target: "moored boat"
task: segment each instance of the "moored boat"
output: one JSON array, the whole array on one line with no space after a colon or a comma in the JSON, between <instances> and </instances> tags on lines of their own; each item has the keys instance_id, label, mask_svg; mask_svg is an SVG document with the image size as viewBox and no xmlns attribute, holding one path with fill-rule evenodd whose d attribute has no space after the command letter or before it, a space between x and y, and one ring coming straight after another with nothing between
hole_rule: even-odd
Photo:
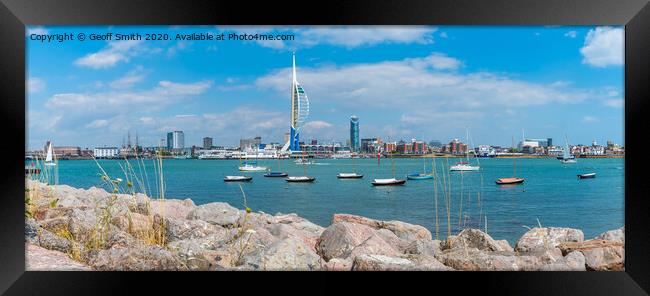
<instances>
[{"instance_id":1,"label":"moored boat","mask_svg":"<svg viewBox=\"0 0 650 296\"><path fill-rule=\"evenodd\" d=\"M374 181L372 183L373 186L390 186L401 185L405 184L406 180L391 178L389 179L374 179Z\"/></svg>"},{"instance_id":2,"label":"moored boat","mask_svg":"<svg viewBox=\"0 0 650 296\"><path fill-rule=\"evenodd\" d=\"M315 181L315 179L314 177L306 176L290 176L285 179L288 182L311 182Z\"/></svg>"},{"instance_id":3,"label":"moored boat","mask_svg":"<svg viewBox=\"0 0 650 296\"><path fill-rule=\"evenodd\" d=\"M264 177L284 177L288 176L288 174L284 172L270 172L265 174L264 173Z\"/></svg>"},{"instance_id":4,"label":"moored boat","mask_svg":"<svg viewBox=\"0 0 650 296\"><path fill-rule=\"evenodd\" d=\"M242 181L251 181L253 177L251 176L225 176L224 180L225 182Z\"/></svg>"},{"instance_id":5,"label":"moored boat","mask_svg":"<svg viewBox=\"0 0 650 296\"><path fill-rule=\"evenodd\" d=\"M255 165L258 163L254 162L245 162L243 166L239 166L238 170L239 169L241 171L250 171L254 172L259 171L266 171L268 167L260 166Z\"/></svg>"},{"instance_id":6,"label":"moored boat","mask_svg":"<svg viewBox=\"0 0 650 296\"><path fill-rule=\"evenodd\" d=\"M418 180L433 179L433 175L431 174L413 173L415 174L411 174L407 175L407 179L412 180Z\"/></svg>"},{"instance_id":7,"label":"moored boat","mask_svg":"<svg viewBox=\"0 0 650 296\"><path fill-rule=\"evenodd\" d=\"M497 184L502 185L517 184L521 184L526 180L522 178L513 177L509 178L500 178L495 181L496 183Z\"/></svg>"},{"instance_id":8,"label":"moored boat","mask_svg":"<svg viewBox=\"0 0 650 296\"><path fill-rule=\"evenodd\" d=\"M478 166L473 166L471 165L467 162L460 162L450 167L450 171L477 171L481 168Z\"/></svg>"},{"instance_id":9,"label":"moored boat","mask_svg":"<svg viewBox=\"0 0 650 296\"><path fill-rule=\"evenodd\" d=\"M596 177L596 173L586 173L584 174L578 174L577 176L579 179L594 178Z\"/></svg>"},{"instance_id":10,"label":"moored boat","mask_svg":"<svg viewBox=\"0 0 650 296\"><path fill-rule=\"evenodd\" d=\"M339 173L338 175L337 173L337 178L342 179L354 179L363 178L363 175L355 173Z\"/></svg>"}]
</instances>

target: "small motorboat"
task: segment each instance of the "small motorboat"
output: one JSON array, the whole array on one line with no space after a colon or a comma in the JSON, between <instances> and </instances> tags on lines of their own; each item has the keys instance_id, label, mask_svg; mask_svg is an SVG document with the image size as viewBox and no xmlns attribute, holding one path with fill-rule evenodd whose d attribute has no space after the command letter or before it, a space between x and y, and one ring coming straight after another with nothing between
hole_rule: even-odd
<instances>
[{"instance_id":1,"label":"small motorboat","mask_svg":"<svg viewBox=\"0 0 650 296\"><path fill-rule=\"evenodd\" d=\"M509 178L500 178L495 181L497 185L504 185L517 184L521 184L523 183L525 179L521 178L513 177Z\"/></svg>"},{"instance_id":2,"label":"small motorboat","mask_svg":"<svg viewBox=\"0 0 650 296\"><path fill-rule=\"evenodd\" d=\"M450 171L476 171L480 170L480 167L478 166L473 166L471 165L467 162L460 162L450 167Z\"/></svg>"},{"instance_id":3,"label":"small motorboat","mask_svg":"<svg viewBox=\"0 0 650 296\"><path fill-rule=\"evenodd\" d=\"M241 171L249 171L253 172L266 171L267 169L267 167L261 166L257 166L257 163L255 162L245 162L243 166L239 166L238 170L239 169Z\"/></svg>"},{"instance_id":4,"label":"small motorboat","mask_svg":"<svg viewBox=\"0 0 650 296\"><path fill-rule=\"evenodd\" d=\"M264 173L264 177L287 177L288 175L287 173L283 172L270 172L265 174Z\"/></svg>"},{"instance_id":5,"label":"small motorboat","mask_svg":"<svg viewBox=\"0 0 650 296\"><path fill-rule=\"evenodd\" d=\"M310 165L315 163L311 161L303 158L304 159L299 159L293 162L296 164L301 165Z\"/></svg>"},{"instance_id":6,"label":"small motorboat","mask_svg":"<svg viewBox=\"0 0 650 296\"><path fill-rule=\"evenodd\" d=\"M403 180L392 178L388 179L374 179L374 181L372 183L373 186L388 186L401 185L405 184L406 180Z\"/></svg>"},{"instance_id":7,"label":"small motorboat","mask_svg":"<svg viewBox=\"0 0 650 296\"><path fill-rule=\"evenodd\" d=\"M342 179L356 179L363 178L363 175L355 173L339 173L338 175L337 173L337 178Z\"/></svg>"},{"instance_id":8,"label":"small motorboat","mask_svg":"<svg viewBox=\"0 0 650 296\"><path fill-rule=\"evenodd\" d=\"M225 176L224 181L227 182L244 181L250 181L254 178L251 176Z\"/></svg>"},{"instance_id":9,"label":"small motorboat","mask_svg":"<svg viewBox=\"0 0 650 296\"><path fill-rule=\"evenodd\" d=\"M576 162L578 161L573 158L564 158L560 160L561 163L566 164L571 164L578 163Z\"/></svg>"},{"instance_id":10,"label":"small motorboat","mask_svg":"<svg viewBox=\"0 0 650 296\"><path fill-rule=\"evenodd\" d=\"M311 182L315 181L315 179L314 177L306 176L290 176L285 179L288 182Z\"/></svg>"},{"instance_id":11,"label":"small motorboat","mask_svg":"<svg viewBox=\"0 0 650 296\"><path fill-rule=\"evenodd\" d=\"M429 174L418 173L415 173L407 175L407 179L412 180L418 180L433 179L433 175Z\"/></svg>"},{"instance_id":12,"label":"small motorboat","mask_svg":"<svg viewBox=\"0 0 650 296\"><path fill-rule=\"evenodd\" d=\"M596 173L588 173L584 174L579 174L577 175L578 179L579 179L595 178L596 177Z\"/></svg>"}]
</instances>

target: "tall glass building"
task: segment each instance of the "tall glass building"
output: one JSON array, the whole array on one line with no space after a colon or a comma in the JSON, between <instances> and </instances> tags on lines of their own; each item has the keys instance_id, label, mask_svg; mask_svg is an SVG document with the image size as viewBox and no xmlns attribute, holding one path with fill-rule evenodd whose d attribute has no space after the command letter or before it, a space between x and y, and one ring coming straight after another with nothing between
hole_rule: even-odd
<instances>
[{"instance_id":1,"label":"tall glass building","mask_svg":"<svg viewBox=\"0 0 650 296\"><path fill-rule=\"evenodd\" d=\"M167 139L166 144L167 150L171 151L173 147L173 132L168 132L167 135Z\"/></svg>"},{"instance_id":2,"label":"tall glass building","mask_svg":"<svg viewBox=\"0 0 650 296\"><path fill-rule=\"evenodd\" d=\"M350 145L351 151L359 152L360 147L359 131L359 127L358 116L354 115L350 117Z\"/></svg>"}]
</instances>

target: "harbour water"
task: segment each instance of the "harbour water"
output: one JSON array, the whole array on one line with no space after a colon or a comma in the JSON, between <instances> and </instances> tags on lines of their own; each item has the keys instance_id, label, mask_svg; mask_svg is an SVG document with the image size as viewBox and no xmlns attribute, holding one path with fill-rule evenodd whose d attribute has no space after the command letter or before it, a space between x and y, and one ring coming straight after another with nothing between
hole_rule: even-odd
<instances>
[{"instance_id":1,"label":"harbour water","mask_svg":"<svg viewBox=\"0 0 650 296\"><path fill-rule=\"evenodd\" d=\"M221 201L243 209L241 185L246 194L248 205L251 209L268 213L295 213L319 225L328 226L333 213L349 213L382 220L399 220L427 227L436 236L436 205L434 180L410 180L403 186L372 187L372 178L393 178L393 164L396 178L406 178L407 173L422 172L424 161L429 174L432 169L432 159L381 159L380 165L376 159L315 159L316 164L306 166L307 174L316 178L315 183L288 183L282 178L265 178L262 172L238 172L237 167L241 164L236 160L165 159L163 165L166 198L191 199L197 204ZM437 187L439 238L444 239L447 234L447 213L442 175L448 173L447 188L451 188L449 215L452 235L465 227L485 229L495 239L507 239L512 245L529 227L544 226L570 227L583 230L586 238L591 238L605 231L621 227L624 223L624 159L579 159L577 164L562 165L557 159L516 159L517 176L527 179L523 185L500 186L493 183L497 178L511 177L513 173L513 159L480 159L481 170L477 172L448 172L447 166L455 164L459 159L436 158L436 164L440 183ZM80 188L101 187L100 170L94 160L73 160L58 162L58 183ZM281 170L292 175L304 175L303 165L294 164L292 160L260 160L257 165L270 166L273 171ZM120 165L124 165L126 160L97 160L112 178L125 178ZM158 195L153 160L144 160L146 175L143 183L148 183L154 197ZM254 175L252 182L223 182L224 175ZM363 179L336 179L336 173L354 171L364 175ZM591 172L598 173L595 179L578 179L577 174ZM133 170L140 175L140 166L132 159Z\"/></svg>"}]
</instances>

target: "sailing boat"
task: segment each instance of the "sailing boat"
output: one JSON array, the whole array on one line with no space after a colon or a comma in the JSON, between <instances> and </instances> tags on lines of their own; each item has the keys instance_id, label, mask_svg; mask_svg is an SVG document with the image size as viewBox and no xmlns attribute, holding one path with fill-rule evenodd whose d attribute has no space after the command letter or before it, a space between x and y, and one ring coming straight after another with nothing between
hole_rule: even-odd
<instances>
[{"instance_id":1,"label":"sailing boat","mask_svg":"<svg viewBox=\"0 0 650 296\"><path fill-rule=\"evenodd\" d=\"M242 165L240 165L238 169L241 171L247 171L254 172L267 171L267 167L261 166L257 166L257 161L251 161L253 162L246 161L242 163L244 164ZM241 151L240 153L240 163L241 161Z\"/></svg>"},{"instance_id":2,"label":"sailing boat","mask_svg":"<svg viewBox=\"0 0 650 296\"><path fill-rule=\"evenodd\" d=\"M353 165L353 172L351 173L341 173L337 174L337 178L342 179L358 179L363 178L363 175L361 174L357 174L356 171L356 163L354 159L354 158L352 159Z\"/></svg>"},{"instance_id":3,"label":"sailing boat","mask_svg":"<svg viewBox=\"0 0 650 296\"><path fill-rule=\"evenodd\" d=\"M516 157L513 157L513 177L507 178L500 178L495 181L497 185L506 185L517 184L521 184L525 181L523 180L525 179L516 177ZM513 141L512 145L514 148L514 138Z\"/></svg>"},{"instance_id":4,"label":"sailing boat","mask_svg":"<svg viewBox=\"0 0 650 296\"><path fill-rule=\"evenodd\" d=\"M285 177L289 175L285 172L277 171L279 172L269 172L265 174L264 173L264 177ZM280 156L278 153L277 157L278 161L278 170L280 170Z\"/></svg>"},{"instance_id":5,"label":"sailing boat","mask_svg":"<svg viewBox=\"0 0 650 296\"><path fill-rule=\"evenodd\" d=\"M426 173L426 159L425 157L421 157L423 158L423 173L418 173L414 173L407 175L407 179L412 180L419 180L432 179L433 177L433 175L424 173L425 171Z\"/></svg>"},{"instance_id":6,"label":"sailing boat","mask_svg":"<svg viewBox=\"0 0 650 296\"><path fill-rule=\"evenodd\" d=\"M562 158L561 157L560 162L564 164L568 164L577 163L574 156L570 154L568 143L568 140L565 134L565 145Z\"/></svg>"},{"instance_id":7,"label":"sailing boat","mask_svg":"<svg viewBox=\"0 0 650 296\"><path fill-rule=\"evenodd\" d=\"M290 176L285 179L288 182L311 182L315 181L315 177L313 177L307 176L306 166L303 165L304 175L305 176ZM302 156L303 162L304 160L304 153L303 151Z\"/></svg>"},{"instance_id":8,"label":"sailing boat","mask_svg":"<svg viewBox=\"0 0 650 296\"><path fill-rule=\"evenodd\" d=\"M467 128L466 131L466 137L468 144L466 150L466 157L467 161L465 162L459 162L455 165L450 167L450 171L478 171L480 168L480 166L472 166L469 161L469 148L470 150L469 143L469 132Z\"/></svg>"},{"instance_id":9,"label":"sailing boat","mask_svg":"<svg viewBox=\"0 0 650 296\"><path fill-rule=\"evenodd\" d=\"M396 179L395 176L395 169L394 160L392 157L391 159L393 178L385 179L375 179L372 183L373 186L388 186L401 185L405 184L406 180L402 179ZM390 158L390 154L389 152L389 156Z\"/></svg>"},{"instance_id":10,"label":"sailing boat","mask_svg":"<svg viewBox=\"0 0 650 296\"><path fill-rule=\"evenodd\" d=\"M56 166L56 164L53 160L53 154L52 145L51 141L50 141L48 146L46 158L44 164L47 166Z\"/></svg>"}]
</instances>

